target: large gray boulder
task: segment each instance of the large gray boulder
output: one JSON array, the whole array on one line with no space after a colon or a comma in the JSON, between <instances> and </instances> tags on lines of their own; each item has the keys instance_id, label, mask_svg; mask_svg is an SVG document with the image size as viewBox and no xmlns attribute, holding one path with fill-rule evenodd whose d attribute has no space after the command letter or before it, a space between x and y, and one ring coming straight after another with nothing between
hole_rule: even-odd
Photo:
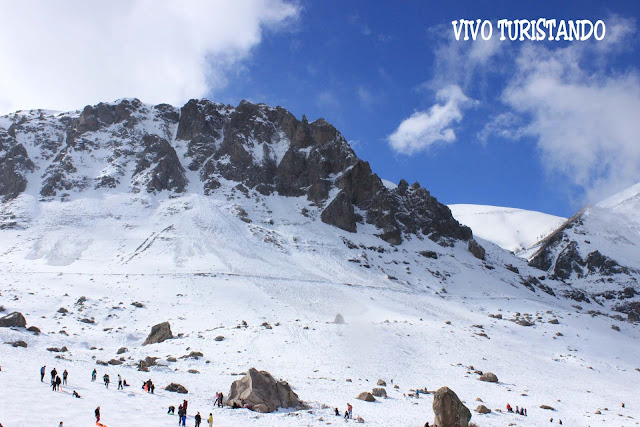
<instances>
[{"instance_id":1,"label":"large gray boulder","mask_svg":"<svg viewBox=\"0 0 640 427\"><path fill-rule=\"evenodd\" d=\"M152 327L151 332L142 345L147 345L151 344L160 343L164 341L173 337L169 322L163 322Z\"/></svg>"},{"instance_id":2,"label":"large gray boulder","mask_svg":"<svg viewBox=\"0 0 640 427\"><path fill-rule=\"evenodd\" d=\"M279 407L284 408L298 407L302 404L297 395L285 381L276 381L268 371L259 371L254 368L250 368L246 375L241 379L233 382L230 391L228 395L226 405L233 406L244 407L246 404L250 410L264 413L276 411Z\"/></svg>"},{"instance_id":3,"label":"large gray boulder","mask_svg":"<svg viewBox=\"0 0 640 427\"><path fill-rule=\"evenodd\" d=\"M26 320L24 316L19 312L13 312L1 318L0 319L0 327L26 327Z\"/></svg>"},{"instance_id":4,"label":"large gray boulder","mask_svg":"<svg viewBox=\"0 0 640 427\"><path fill-rule=\"evenodd\" d=\"M442 387L435 392L433 403L433 411L435 415L434 425L441 427L468 427L471 417L471 413L467 407L461 402L456 393L447 387Z\"/></svg>"}]
</instances>

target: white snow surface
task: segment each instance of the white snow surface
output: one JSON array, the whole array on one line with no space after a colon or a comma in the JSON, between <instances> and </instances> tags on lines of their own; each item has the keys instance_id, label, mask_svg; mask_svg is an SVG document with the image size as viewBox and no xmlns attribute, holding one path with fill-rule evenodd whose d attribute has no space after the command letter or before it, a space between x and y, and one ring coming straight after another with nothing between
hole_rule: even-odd
<instances>
[{"instance_id":1,"label":"white snow surface","mask_svg":"<svg viewBox=\"0 0 640 427\"><path fill-rule=\"evenodd\" d=\"M474 235L491 242L507 250L517 254L530 247L548 235L565 222L566 218L560 217L539 212L513 208L468 204L454 204L448 205L454 217L461 223L470 227Z\"/></svg>"},{"instance_id":2,"label":"white snow surface","mask_svg":"<svg viewBox=\"0 0 640 427\"><path fill-rule=\"evenodd\" d=\"M506 262L518 267L522 276L541 273L492 243L479 239L488 252L486 262L476 260L462 243L449 248L415 238L395 248L372 235L376 230L360 224L356 235L319 222L319 210L303 198L234 194L231 183L211 197L195 194L178 196L99 192L65 201L40 202L35 194L24 194L2 207L4 216L13 215L18 227L0 230L0 305L8 312L19 311L43 332L37 336L22 329L0 328L0 342L26 341L28 349L0 344L0 423L7 427L25 424L79 426L93 425L93 411L99 404L105 426L175 425L177 417L166 415L167 407L189 399L189 426L197 410L206 418L213 411L216 426L314 426L353 424L333 415L334 406L344 412L347 402L354 404L354 414L373 426L420 426L433 421L432 394L409 398L412 389L451 387L472 411L481 400L494 411L486 416L473 412L472 421L481 426L540 426L562 418L564 425L635 425L640 417L637 400L639 330L635 325L585 313L591 306L576 310L571 301L523 288L518 275L504 268ZM289 382L309 410L284 409L272 414L258 414L245 409L212 409L216 390L228 394L231 383L252 366ZM70 373L69 385L56 393L38 380L41 365ZM141 346L152 325L168 320L177 338L148 346ZM122 392L90 381L92 368L114 380L119 372L132 386ZM355 398L361 391L371 391L379 378L386 380L388 397L369 404ZM161 358L147 373L136 370L136 362L148 356ZM528 418L503 412L507 403L528 408ZM536 325L526 328L508 320L528 312ZM496 373L498 384L479 381L474 369ZM173 381L188 388L188 395L178 395L162 389ZM157 386L155 395L145 394L140 385L150 377ZM124 365L103 367L95 364L123 356ZM179 359L193 350L205 353L201 360ZM438 260L419 255L424 249L437 252ZM338 312L347 320L343 326L331 323ZM53 353L46 348L68 346L69 353ZM548 279L544 282L559 290L565 285ZM242 221L239 206L246 211L250 223ZM554 407L554 412L538 408L544 404ZM82 295L88 299L83 305L75 303ZM95 319L95 325L81 322L83 318ZM145 304L141 309L131 305L134 300ZM358 247L349 250L343 239ZM500 312L504 319L487 317ZM70 397L75 389L83 398ZM129 351L117 356L119 347ZM244 319L249 326L237 328ZM57 313L62 306L70 313Z\"/></svg>"}]
</instances>

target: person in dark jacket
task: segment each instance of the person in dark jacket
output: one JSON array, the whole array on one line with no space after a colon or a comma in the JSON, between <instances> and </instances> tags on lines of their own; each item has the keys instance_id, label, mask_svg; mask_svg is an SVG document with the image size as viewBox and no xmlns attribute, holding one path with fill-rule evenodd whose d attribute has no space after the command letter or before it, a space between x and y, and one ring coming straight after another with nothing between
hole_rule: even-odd
<instances>
[{"instance_id":1,"label":"person in dark jacket","mask_svg":"<svg viewBox=\"0 0 640 427\"><path fill-rule=\"evenodd\" d=\"M45 375L46 365L45 365L43 366L42 366L40 371L41 377L41 382L43 382L43 379Z\"/></svg>"},{"instance_id":2,"label":"person in dark jacket","mask_svg":"<svg viewBox=\"0 0 640 427\"><path fill-rule=\"evenodd\" d=\"M95 382L97 376L97 372L95 368L94 369L92 373L91 381L94 382Z\"/></svg>"},{"instance_id":3,"label":"person in dark jacket","mask_svg":"<svg viewBox=\"0 0 640 427\"><path fill-rule=\"evenodd\" d=\"M195 417L195 427L200 427L201 421L201 416L199 412L198 412Z\"/></svg>"},{"instance_id":4,"label":"person in dark jacket","mask_svg":"<svg viewBox=\"0 0 640 427\"><path fill-rule=\"evenodd\" d=\"M63 381L63 385L67 385L68 371L65 369L63 373L63 377L62 379Z\"/></svg>"},{"instance_id":5,"label":"person in dark jacket","mask_svg":"<svg viewBox=\"0 0 640 427\"><path fill-rule=\"evenodd\" d=\"M58 376L57 375L55 382L56 386L56 390L59 391L60 391L60 386L62 382L61 378Z\"/></svg>"},{"instance_id":6,"label":"person in dark jacket","mask_svg":"<svg viewBox=\"0 0 640 427\"><path fill-rule=\"evenodd\" d=\"M57 373L57 372L55 368L50 372L51 380L52 383L56 381L55 380Z\"/></svg>"},{"instance_id":7,"label":"person in dark jacket","mask_svg":"<svg viewBox=\"0 0 640 427\"><path fill-rule=\"evenodd\" d=\"M338 408L335 408L335 416L340 416L340 413Z\"/></svg>"},{"instance_id":8,"label":"person in dark jacket","mask_svg":"<svg viewBox=\"0 0 640 427\"><path fill-rule=\"evenodd\" d=\"M72 394L72 396L77 398L81 398L81 396L74 390Z\"/></svg>"},{"instance_id":9,"label":"person in dark jacket","mask_svg":"<svg viewBox=\"0 0 640 427\"><path fill-rule=\"evenodd\" d=\"M110 375L106 374L103 376L103 380L106 388L110 387L109 386L110 378L109 380L109 376Z\"/></svg>"},{"instance_id":10,"label":"person in dark jacket","mask_svg":"<svg viewBox=\"0 0 640 427\"><path fill-rule=\"evenodd\" d=\"M219 394L218 407L222 407L223 405L223 394L221 391Z\"/></svg>"},{"instance_id":11,"label":"person in dark jacket","mask_svg":"<svg viewBox=\"0 0 640 427\"><path fill-rule=\"evenodd\" d=\"M169 405L167 414L175 414L175 406L170 406Z\"/></svg>"},{"instance_id":12,"label":"person in dark jacket","mask_svg":"<svg viewBox=\"0 0 640 427\"><path fill-rule=\"evenodd\" d=\"M100 407L99 406L95 409L94 414L95 412L96 422L97 424L100 420Z\"/></svg>"}]
</instances>

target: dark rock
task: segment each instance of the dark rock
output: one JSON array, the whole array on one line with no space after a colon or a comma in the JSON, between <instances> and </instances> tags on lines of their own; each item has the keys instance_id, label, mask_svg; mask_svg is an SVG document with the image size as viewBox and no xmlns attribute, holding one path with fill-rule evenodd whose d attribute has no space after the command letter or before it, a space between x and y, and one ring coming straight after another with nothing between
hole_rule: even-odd
<instances>
[{"instance_id":1,"label":"dark rock","mask_svg":"<svg viewBox=\"0 0 640 427\"><path fill-rule=\"evenodd\" d=\"M27 183L26 175L35 170L35 166L33 162L29 157L27 151L23 145L17 142L16 138L0 128L0 199L8 200L16 197L26 189Z\"/></svg>"},{"instance_id":2,"label":"dark rock","mask_svg":"<svg viewBox=\"0 0 640 427\"><path fill-rule=\"evenodd\" d=\"M160 343L168 339L172 339L173 337L170 326L169 322L164 322L153 326L151 332L142 345L147 345L151 344Z\"/></svg>"},{"instance_id":3,"label":"dark rock","mask_svg":"<svg viewBox=\"0 0 640 427\"><path fill-rule=\"evenodd\" d=\"M20 347L27 348L28 346L28 345L25 341L19 340L17 341L11 342L7 342L4 344L9 344L13 346L11 347Z\"/></svg>"},{"instance_id":4,"label":"dark rock","mask_svg":"<svg viewBox=\"0 0 640 427\"><path fill-rule=\"evenodd\" d=\"M235 404L242 408L246 404L252 410L259 412L272 412L280 408L300 407L301 403L297 395L285 381L276 381L267 371L259 371L254 368L250 368L246 375L241 379L233 382L229 391L226 404L232 406Z\"/></svg>"},{"instance_id":5,"label":"dark rock","mask_svg":"<svg viewBox=\"0 0 640 427\"><path fill-rule=\"evenodd\" d=\"M172 383L165 387L166 391L179 393L180 394L186 394L189 392L188 391L185 387L180 384L176 383Z\"/></svg>"},{"instance_id":6,"label":"dark rock","mask_svg":"<svg viewBox=\"0 0 640 427\"><path fill-rule=\"evenodd\" d=\"M122 347L117 350L117 354L122 354L128 352L128 349L126 347Z\"/></svg>"},{"instance_id":7,"label":"dark rock","mask_svg":"<svg viewBox=\"0 0 640 427\"><path fill-rule=\"evenodd\" d=\"M552 407L548 405L543 405L545 404L539 406L541 407L539 408L547 410L555 411L556 410Z\"/></svg>"},{"instance_id":8,"label":"dark rock","mask_svg":"<svg viewBox=\"0 0 640 427\"><path fill-rule=\"evenodd\" d=\"M22 313L18 312L13 312L0 318L0 327L26 327L26 320Z\"/></svg>"},{"instance_id":9,"label":"dark rock","mask_svg":"<svg viewBox=\"0 0 640 427\"><path fill-rule=\"evenodd\" d=\"M226 338L225 337L220 335L221 336L216 336L214 340L217 341L222 341Z\"/></svg>"},{"instance_id":10,"label":"dark rock","mask_svg":"<svg viewBox=\"0 0 640 427\"><path fill-rule=\"evenodd\" d=\"M376 384L379 386L386 387L387 385L385 381L381 379L378 379Z\"/></svg>"},{"instance_id":11,"label":"dark rock","mask_svg":"<svg viewBox=\"0 0 640 427\"><path fill-rule=\"evenodd\" d=\"M62 307L60 308L59 308L57 312L63 314L65 314L69 312L66 308Z\"/></svg>"},{"instance_id":12,"label":"dark rock","mask_svg":"<svg viewBox=\"0 0 640 427\"><path fill-rule=\"evenodd\" d=\"M432 406L435 417L433 424L442 427L468 427L471 417L471 413L467 407L463 404L455 393L447 387L442 387L435 392Z\"/></svg>"},{"instance_id":13,"label":"dark rock","mask_svg":"<svg viewBox=\"0 0 640 427\"><path fill-rule=\"evenodd\" d=\"M185 175L185 171L174 148L170 144L167 140L156 135L151 135L147 134L143 138L142 142L144 149L138 156L136 167L132 178L134 185L143 185L149 194L166 190L178 193L184 192L188 181Z\"/></svg>"},{"instance_id":14,"label":"dark rock","mask_svg":"<svg viewBox=\"0 0 640 427\"><path fill-rule=\"evenodd\" d=\"M121 361L116 359L112 359L108 361L108 364L111 365L118 366L116 365L121 365L124 363Z\"/></svg>"},{"instance_id":15,"label":"dark rock","mask_svg":"<svg viewBox=\"0 0 640 427\"><path fill-rule=\"evenodd\" d=\"M29 326L31 327L27 328L27 331L34 333L36 335L40 334L41 332L41 331L38 327L34 326Z\"/></svg>"},{"instance_id":16,"label":"dark rock","mask_svg":"<svg viewBox=\"0 0 640 427\"><path fill-rule=\"evenodd\" d=\"M468 243L468 249L474 256L475 257L481 260L485 260L485 249L473 239L470 239Z\"/></svg>"},{"instance_id":17,"label":"dark rock","mask_svg":"<svg viewBox=\"0 0 640 427\"><path fill-rule=\"evenodd\" d=\"M427 258L436 259L438 259L438 256L436 252L434 251L420 251L419 254Z\"/></svg>"},{"instance_id":18,"label":"dark rock","mask_svg":"<svg viewBox=\"0 0 640 427\"><path fill-rule=\"evenodd\" d=\"M145 305L139 302L135 301L136 302L132 302L131 305L137 308L143 308L144 306Z\"/></svg>"}]
</instances>

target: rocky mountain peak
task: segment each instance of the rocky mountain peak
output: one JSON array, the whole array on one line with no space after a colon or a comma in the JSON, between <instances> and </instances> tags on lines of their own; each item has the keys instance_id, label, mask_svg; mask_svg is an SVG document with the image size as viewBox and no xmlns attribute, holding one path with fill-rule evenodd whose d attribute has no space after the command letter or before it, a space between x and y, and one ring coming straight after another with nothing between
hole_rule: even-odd
<instances>
[{"instance_id":1,"label":"rocky mountain peak","mask_svg":"<svg viewBox=\"0 0 640 427\"><path fill-rule=\"evenodd\" d=\"M441 204L416 182L411 186L403 179L395 189L386 188L367 162L358 158L345 139L335 127L322 118L309 122L305 116L300 120L284 108L257 104L244 100L235 107L201 99L192 99L179 109L166 104L147 105L136 99L125 99L110 103L100 103L75 112L57 113L45 112L6 116L0 119L0 195L12 199L26 190L29 181L43 198L65 198L80 194L89 189L148 193L198 191L206 195L214 194L224 185L240 186L261 196L304 197L319 210L322 221L350 232L356 232L359 224L372 224L379 230L377 236L392 244L399 244L406 238L427 237L446 246L455 240L471 240L471 230L455 221L447 207Z\"/></svg>"}]
</instances>

